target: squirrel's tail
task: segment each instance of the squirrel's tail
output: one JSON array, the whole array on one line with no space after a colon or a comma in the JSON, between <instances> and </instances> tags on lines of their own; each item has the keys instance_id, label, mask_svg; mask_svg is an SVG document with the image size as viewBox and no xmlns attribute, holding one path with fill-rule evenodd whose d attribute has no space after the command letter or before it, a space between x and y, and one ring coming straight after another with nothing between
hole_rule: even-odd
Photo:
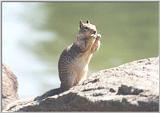
<instances>
[{"instance_id":1,"label":"squirrel's tail","mask_svg":"<svg viewBox=\"0 0 160 113\"><path fill-rule=\"evenodd\" d=\"M61 88L55 88L57 89L53 89L48 91L42 95L35 98L34 100L36 101L37 100L41 100L50 96L53 96L61 93L65 91L66 90L64 90Z\"/></svg>"}]
</instances>

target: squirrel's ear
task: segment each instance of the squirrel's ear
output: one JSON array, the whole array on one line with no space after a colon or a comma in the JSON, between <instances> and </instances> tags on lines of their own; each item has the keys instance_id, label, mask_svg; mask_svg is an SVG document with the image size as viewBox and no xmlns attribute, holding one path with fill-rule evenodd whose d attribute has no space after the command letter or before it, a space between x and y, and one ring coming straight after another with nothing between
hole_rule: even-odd
<instances>
[{"instance_id":1,"label":"squirrel's ear","mask_svg":"<svg viewBox=\"0 0 160 113\"><path fill-rule=\"evenodd\" d=\"M88 20L85 22L90 23L90 21Z\"/></svg>"},{"instance_id":2,"label":"squirrel's ear","mask_svg":"<svg viewBox=\"0 0 160 113\"><path fill-rule=\"evenodd\" d=\"M79 23L80 29L83 25L83 23L81 19Z\"/></svg>"}]
</instances>

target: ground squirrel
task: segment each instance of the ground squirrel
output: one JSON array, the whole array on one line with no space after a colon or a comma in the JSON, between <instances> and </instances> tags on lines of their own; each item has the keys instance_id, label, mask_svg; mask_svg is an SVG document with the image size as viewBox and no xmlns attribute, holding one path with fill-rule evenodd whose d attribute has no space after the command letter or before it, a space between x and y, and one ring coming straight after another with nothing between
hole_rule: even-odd
<instances>
[{"instance_id":1,"label":"ground squirrel","mask_svg":"<svg viewBox=\"0 0 160 113\"><path fill-rule=\"evenodd\" d=\"M61 86L62 90L66 90L77 84L82 81L86 79L88 70L88 65L93 54L99 47L100 45L100 34L97 34L96 26L92 24L88 21L85 23L84 24L81 20L79 25L80 29L78 34L77 34L75 42L65 49L62 53L59 60L58 65L59 75L61 83Z\"/></svg>"},{"instance_id":2,"label":"ground squirrel","mask_svg":"<svg viewBox=\"0 0 160 113\"><path fill-rule=\"evenodd\" d=\"M69 46L65 49L63 51L59 58L58 67L59 76L61 83L61 84L60 88L54 89L47 92L38 98L44 98L48 96L52 96L53 95L58 94L66 90L67 90L73 86L77 85L77 84L86 79L88 70L88 65L93 54L100 46L100 39L101 35L99 34L97 34L96 26L92 24L88 21L85 23L84 23L81 21L80 20L79 27L79 31L76 37L76 40Z\"/></svg>"}]
</instances>

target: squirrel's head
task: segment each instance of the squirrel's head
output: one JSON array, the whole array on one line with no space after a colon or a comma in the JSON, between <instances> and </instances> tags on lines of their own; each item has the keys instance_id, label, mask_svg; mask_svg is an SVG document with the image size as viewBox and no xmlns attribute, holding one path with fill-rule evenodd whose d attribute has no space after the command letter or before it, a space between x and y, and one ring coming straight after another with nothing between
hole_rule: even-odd
<instances>
[{"instance_id":1,"label":"squirrel's head","mask_svg":"<svg viewBox=\"0 0 160 113\"><path fill-rule=\"evenodd\" d=\"M78 45L83 52L88 51L94 52L95 51L99 48L100 44L100 36L101 38L100 34L97 34L97 30L95 25L91 24L87 19L86 23L84 23L81 21L80 20L79 27L79 32L77 36L77 38L75 44Z\"/></svg>"}]
</instances>

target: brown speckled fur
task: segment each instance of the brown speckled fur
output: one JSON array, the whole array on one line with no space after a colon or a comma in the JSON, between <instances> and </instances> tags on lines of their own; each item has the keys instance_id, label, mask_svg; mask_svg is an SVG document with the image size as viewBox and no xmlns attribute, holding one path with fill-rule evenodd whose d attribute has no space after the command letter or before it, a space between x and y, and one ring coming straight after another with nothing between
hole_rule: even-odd
<instances>
[{"instance_id":1,"label":"brown speckled fur","mask_svg":"<svg viewBox=\"0 0 160 113\"><path fill-rule=\"evenodd\" d=\"M73 86L77 85L80 82L86 79L88 70L88 65L93 54L99 47L100 45L100 34L97 34L96 26L92 24L88 23L90 22L88 20L87 23L82 23L84 22L80 21L80 29L78 35L77 33L76 41L65 49L64 50L61 55L59 59L58 66L59 76L61 83L61 89L66 90L67 90Z\"/></svg>"}]
</instances>

